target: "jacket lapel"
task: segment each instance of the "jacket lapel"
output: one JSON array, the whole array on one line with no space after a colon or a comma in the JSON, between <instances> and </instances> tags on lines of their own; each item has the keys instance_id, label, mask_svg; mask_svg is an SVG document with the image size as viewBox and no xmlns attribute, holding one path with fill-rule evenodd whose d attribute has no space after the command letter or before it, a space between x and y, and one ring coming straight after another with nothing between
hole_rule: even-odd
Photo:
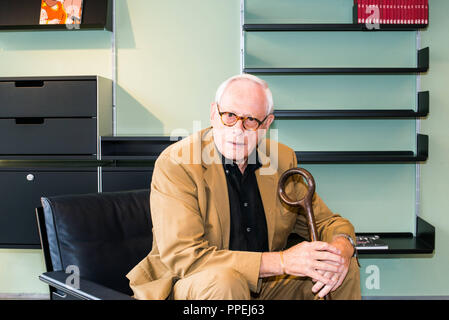
<instances>
[{"instance_id":1,"label":"jacket lapel","mask_svg":"<svg viewBox=\"0 0 449 320\"><path fill-rule=\"evenodd\" d=\"M211 199L215 205L217 212L220 225L222 243L221 244L221 248L225 249L229 249L230 225L230 212L229 199L226 179L222 165L222 163L214 144L212 132L212 128L208 128L205 132L202 139L202 163L205 170L204 177L205 182L209 189Z\"/></svg>"},{"instance_id":2,"label":"jacket lapel","mask_svg":"<svg viewBox=\"0 0 449 320\"><path fill-rule=\"evenodd\" d=\"M255 172L258 185L265 213L267 225L268 237L269 251L272 251L276 220L276 213L277 191L278 171L276 170L270 174L264 174L268 171L267 168L271 166L270 158L264 153L259 149L258 152L260 162L264 165L255 171ZM265 171L261 170L265 168Z\"/></svg>"}]
</instances>

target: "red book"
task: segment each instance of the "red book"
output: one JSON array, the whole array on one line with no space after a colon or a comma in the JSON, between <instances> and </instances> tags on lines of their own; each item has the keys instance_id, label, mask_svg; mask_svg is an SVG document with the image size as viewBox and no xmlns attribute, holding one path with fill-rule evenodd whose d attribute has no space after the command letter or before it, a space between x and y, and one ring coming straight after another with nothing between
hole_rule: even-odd
<instances>
[{"instance_id":1,"label":"red book","mask_svg":"<svg viewBox=\"0 0 449 320\"><path fill-rule=\"evenodd\" d=\"M385 4L386 0L379 0L379 4L380 8L379 9L380 15L379 19L380 18L379 22L380 24L384 24L386 23L385 18L385 9L386 11Z\"/></svg>"},{"instance_id":2,"label":"red book","mask_svg":"<svg viewBox=\"0 0 449 320\"><path fill-rule=\"evenodd\" d=\"M413 24L413 0L408 0L408 22L409 24Z\"/></svg>"},{"instance_id":3,"label":"red book","mask_svg":"<svg viewBox=\"0 0 449 320\"><path fill-rule=\"evenodd\" d=\"M424 16L425 8L425 0L420 0L419 3L419 22L420 24L424 24L425 20L425 14Z\"/></svg>"},{"instance_id":4,"label":"red book","mask_svg":"<svg viewBox=\"0 0 449 320\"><path fill-rule=\"evenodd\" d=\"M362 21L362 7L361 0L357 0L358 12L358 23L360 23L361 25Z\"/></svg>"},{"instance_id":5,"label":"red book","mask_svg":"<svg viewBox=\"0 0 449 320\"><path fill-rule=\"evenodd\" d=\"M410 0L405 0L405 15L406 13L405 22L406 24L410 24Z\"/></svg>"},{"instance_id":6,"label":"red book","mask_svg":"<svg viewBox=\"0 0 449 320\"><path fill-rule=\"evenodd\" d=\"M387 19L391 25L392 24L394 23L393 15L393 12L395 4L395 0L390 0L388 1L389 3L387 15Z\"/></svg>"},{"instance_id":7,"label":"red book","mask_svg":"<svg viewBox=\"0 0 449 320\"><path fill-rule=\"evenodd\" d=\"M391 18L391 14L393 10L393 5L392 0L388 0L390 1L386 1L388 2L387 15L387 22L391 24L392 22L393 24L393 20Z\"/></svg>"},{"instance_id":8,"label":"red book","mask_svg":"<svg viewBox=\"0 0 449 320\"><path fill-rule=\"evenodd\" d=\"M372 19L371 23L379 23L379 4L379 0L372 0L371 3L371 8L370 12L372 17L370 18Z\"/></svg>"},{"instance_id":9,"label":"red book","mask_svg":"<svg viewBox=\"0 0 449 320\"><path fill-rule=\"evenodd\" d=\"M407 6L407 0L403 0L405 1L401 1L403 2L403 8L402 6L403 13L402 11L403 17L402 15L402 20L404 24L407 24L408 15Z\"/></svg>"},{"instance_id":10,"label":"red book","mask_svg":"<svg viewBox=\"0 0 449 320\"><path fill-rule=\"evenodd\" d=\"M368 18L369 16L367 11L369 4L369 0L363 0L363 23L367 23L368 22Z\"/></svg>"},{"instance_id":11,"label":"red book","mask_svg":"<svg viewBox=\"0 0 449 320\"><path fill-rule=\"evenodd\" d=\"M413 0L412 3L412 13L413 11L412 18L412 23L414 24L418 24L418 20L417 15L418 9L417 11L418 7L417 0Z\"/></svg>"},{"instance_id":12,"label":"red book","mask_svg":"<svg viewBox=\"0 0 449 320\"><path fill-rule=\"evenodd\" d=\"M365 3L366 1L365 8L365 23L371 23L371 19L370 15L371 16L370 12L369 7L371 4L371 0L366 0Z\"/></svg>"},{"instance_id":13,"label":"red book","mask_svg":"<svg viewBox=\"0 0 449 320\"><path fill-rule=\"evenodd\" d=\"M366 11L366 15L367 23L373 23L375 22L373 12L374 12L372 8L373 8L373 5L374 1L372 0L368 0Z\"/></svg>"},{"instance_id":14,"label":"red book","mask_svg":"<svg viewBox=\"0 0 449 320\"><path fill-rule=\"evenodd\" d=\"M425 4L424 19L424 24L428 24L429 20L429 7L428 0L425 0Z\"/></svg>"},{"instance_id":15,"label":"red book","mask_svg":"<svg viewBox=\"0 0 449 320\"><path fill-rule=\"evenodd\" d=\"M393 23L392 14L391 14L393 11L393 2L392 0L388 0L390 1L386 1L388 2L387 11L387 23L391 24Z\"/></svg>"},{"instance_id":16,"label":"red book","mask_svg":"<svg viewBox=\"0 0 449 320\"><path fill-rule=\"evenodd\" d=\"M391 23L393 24L397 24L396 16L397 6L397 0L390 0L390 2L391 2L389 15Z\"/></svg>"},{"instance_id":17,"label":"red book","mask_svg":"<svg viewBox=\"0 0 449 320\"><path fill-rule=\"evenodd\" d=\"M377 3L377 11L379 14L377 17L377 23L383 23L383 18L382 13L384 5L384 3L383 5L384 0L378 0Z\"/></svg>"},{"instance_id":18,"label":"red book","mask_svg":"<svg viewBox=\"0 0 449 320\"><path fill-rule=\"evenodd\" d=\"M400 24L405 24L405 0L401 0L401 17Z\"/></svg>"},{"instance_id":19,"label":"red book","mask_svg":"<svg viewBox=\"0 0 449 320\"><path fill-rule=\"evenodd\" d=\"M424 0L422 0L421 9L421 20L424 25L426 22L426 1Z\"/></svg>"},{"instance_id":20,"label":"red book","mask_svg":"<svg viewBox=\"0 0 449 320\"><path fill-rule=\"evenodd\" d=\"M361 23L364 24L365 22L365 1L367 0L359 0L360 4L361 12Z\"/></svg>"},{"instance_id":21,"label":"red book","mask_svg":"<svg viewBox=\"0 0 449 320\"><path fill-rule=\"evenodd\" d=\"M420 24L420 12L421 4L421 0L416 0L415 11L416 9L415 13L416 17L416 24Z\"/></svg>"},{"instance_id":22,"label":"red book","mask_svg":"<svg viewBox=\"0 0 449 320\"><path fill-rule=\"evenodd\" d=\"M389 24L388 14L389 8L389 4L390 6L389 2L390 2L389 0L385 0L384 3L384 8L383 17L385 24Z\"/></svg>"},{"instance_id":23,"label":"red book","mask_svg":"<svg viewBox=\"0 0 449 320\"><path fill-rule=\"evenodd\" d=\"M399 0L392 0L392 7L390 13L391 11L391 19L393 24L397 24L398 23L397 18L398 1Z\"/></svg>"},{"instance_id":24,"label":"red book","mask_svg":"<svg viewBox=\"0 0 449 320\"><path fill-rule=\"evenodd\" d=\"M410 24L410 0L406 0L405 3L406 20L405 18L406 21L406 24Z\"/></svg>"},{"instance_id":25,"label":"red book","mask_svg":"<svg viewBox=\"0 0 449 320\"><path fill-rule=\"evenodd\" d=\"M421 4L421 0L416 0L416 24L420 24L421 23L420 20L420 16L419 12L420 14Z\"/></svg>"}]
</instances>

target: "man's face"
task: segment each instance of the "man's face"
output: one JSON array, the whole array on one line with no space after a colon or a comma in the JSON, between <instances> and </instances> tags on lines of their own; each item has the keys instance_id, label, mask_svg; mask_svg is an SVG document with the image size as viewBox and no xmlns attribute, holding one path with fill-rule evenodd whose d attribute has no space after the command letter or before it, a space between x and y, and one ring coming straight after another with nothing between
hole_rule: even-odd
<instances>
[{"instance_id":1,"label":"man's face","mask_svg":"<svg viewBox=\"0 0 449 320\"><path fill-rule=\"evenodd\" d=\"M260 141L265 135L275 116L270 115L259 128L257 131L250 131L244 129L241 119L231 127L224 125L221 120L216 103L211 103L211 123L213 127L214 140L218 150L227 158L238 162L245 161ZM267 115L267 105L266 96L263 88L258 84L246 79L232 81L226 89L219 104L220 112L231 112L241 117L246 116L252 117L262 121Z\"/></svg>"}]
</instances>

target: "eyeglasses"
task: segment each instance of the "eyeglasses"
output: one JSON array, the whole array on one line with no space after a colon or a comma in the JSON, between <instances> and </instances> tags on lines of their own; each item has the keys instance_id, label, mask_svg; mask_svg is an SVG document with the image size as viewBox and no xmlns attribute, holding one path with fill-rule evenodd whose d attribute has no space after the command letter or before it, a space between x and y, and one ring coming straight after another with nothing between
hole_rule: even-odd
<instances>
[{"instance_id":1,"label":"eyeglasses","mask_svg":"<svg viewBox=\"0 0 449 320\"><path fill-rule=\"evenodd\" d=\"M270 114L269 114L261 121L256 118L252 117L242 117L235 114L231 112L220 112L219 105L217 102L217 109L221 119L222 123L226 126L231 127L235 125L239 120L242 120L243 126L245 130L254 131L256 131L260 126L267 118Z\"/></svg>"}]
</instances>

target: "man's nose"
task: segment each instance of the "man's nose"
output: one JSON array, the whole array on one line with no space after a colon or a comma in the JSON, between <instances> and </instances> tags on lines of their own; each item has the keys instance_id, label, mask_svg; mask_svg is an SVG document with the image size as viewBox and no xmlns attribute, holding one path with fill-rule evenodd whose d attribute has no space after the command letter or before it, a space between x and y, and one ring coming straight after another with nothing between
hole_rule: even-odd
<instances>
[{"instance_id":1,"label":"man's nose","mask_svg":"<svg viewBox=\"0 0 449 320\"><path fill-rule=\"evenodd\" d=\"M243 124L243 119L237 119L239 120L235 123L234 128L239 129L243 132L245 130Z\"/></svg>"}]
</instances>

